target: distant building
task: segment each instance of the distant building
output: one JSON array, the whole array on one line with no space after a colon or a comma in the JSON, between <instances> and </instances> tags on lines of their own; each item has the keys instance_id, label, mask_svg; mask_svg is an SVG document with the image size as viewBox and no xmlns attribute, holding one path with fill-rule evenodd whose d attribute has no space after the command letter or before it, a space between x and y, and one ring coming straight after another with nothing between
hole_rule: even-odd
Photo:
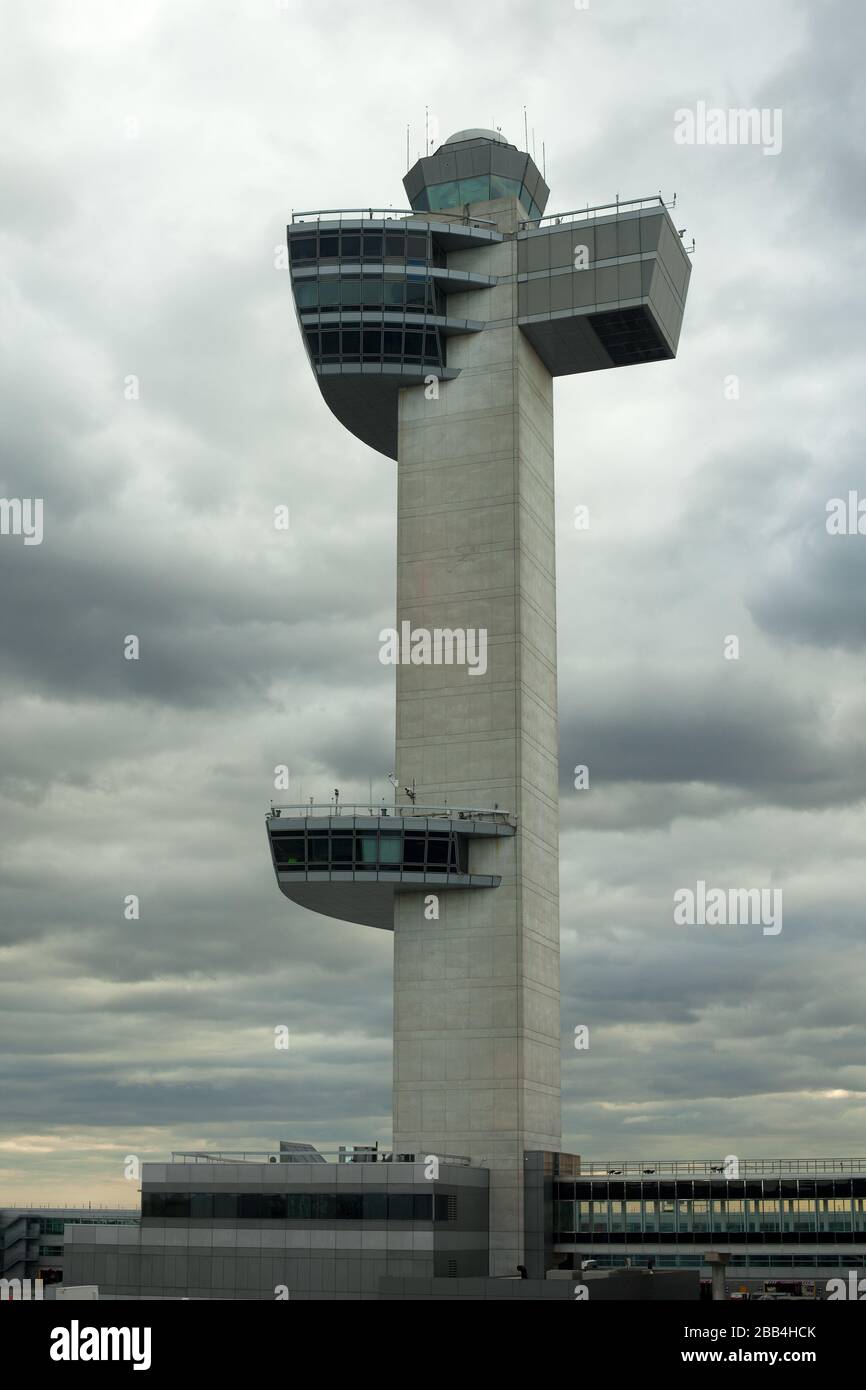
<instances>
[{"instance_id":1,"label":"distant building","mask_svg":"<svg viewBox=\"0 0 866 1390\"><path fill-rule=\"evenodd\" d=\"M0 1208L0 1279L40 1279L46 1285L62 1282L65 1271L65 1234L67 1229L84 1222L89 1226L137 1226L140 1214L138 1208L111 1208L35 1206Z\"/></svg>"}]
</instances>

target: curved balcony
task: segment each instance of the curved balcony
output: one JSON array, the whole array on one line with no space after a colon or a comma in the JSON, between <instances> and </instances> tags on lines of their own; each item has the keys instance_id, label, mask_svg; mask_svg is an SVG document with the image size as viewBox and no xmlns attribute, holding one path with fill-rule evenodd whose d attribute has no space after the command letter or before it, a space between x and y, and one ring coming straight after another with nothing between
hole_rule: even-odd
<instances>
[{"instance_id":1,"label":"curved balcony","mask_svg":"<svg viewBox=\"0 0 866 1390\"><path fill-rule=\"evenodd\" d=\"M460 889L496 888L502 880L499 875L471 873L469 847L473 838L512 837L517 830L510 816L497 808L490 809L404 806L374 808L331 804L327 806L273 806L266 822L275 874L282 894L301 906L331 917L393 931L394 898L397 893L438 893Z\"/></svg>"}]
</instances>

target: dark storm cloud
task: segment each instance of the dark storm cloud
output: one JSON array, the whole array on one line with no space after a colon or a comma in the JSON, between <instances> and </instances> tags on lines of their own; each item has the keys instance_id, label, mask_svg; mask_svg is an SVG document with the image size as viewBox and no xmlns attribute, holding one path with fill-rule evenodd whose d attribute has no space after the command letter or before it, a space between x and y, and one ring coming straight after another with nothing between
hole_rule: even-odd
<instances>
[{"instance_id":1,"label":"dark storm cloud","mask_svg":"<svg viewBox=\"0 0 866 1390\"><path fill-rule=\"evenodd\" d=\"M826 536L825 504L862 478L862 85L854 61L865 18L854 4L603 5L489 8L389 6L385 24L367 7L92 3L12 7L0 69L8 145L0 157L4 212L0 496L45 498L45 540L38 548L0 537L0 715L6 735L0 771L0 1176L4 1198L136 1201L121 1176L122 1157L204 1145L260 1149L287 1135L326 1142L390 1138L391 938L295 909L276 890L263 830L277 764L290 768L289 799L382 796L393 761L393 674L378 663L378 631L394 619L395 468L348 436L320 401L275 254L292 208L401 204L407 120L411 160L423 144L425 102L440 132L493 123L521 144L524 101L552 189L550 212L664 189L699 246L678 362L557 382L565 1141L588 1154L856 1151L866 1116L862 1007L863 541ZM700 877L731 886L778 882L786 895L781 937L720 940L671 925L672 892ZM674 145L673 112L695 102L784 108L783 153ZM591 504L593 529L578 540L569 519L576 503ZM572 789L574 764L590 765L591 791ZM588 1054L570 1045L579 1022L593 1029ZM741 636L740 663L722 658L727 633ZM275 1053L272 1028L287 1024L291 1051ZM290 506L290 533L273 529L275 506ZM128 633L140 636L141 660L122 660ZM126 895L140 896L140 920L123 919Z\"/></svg>"}]
</instances>

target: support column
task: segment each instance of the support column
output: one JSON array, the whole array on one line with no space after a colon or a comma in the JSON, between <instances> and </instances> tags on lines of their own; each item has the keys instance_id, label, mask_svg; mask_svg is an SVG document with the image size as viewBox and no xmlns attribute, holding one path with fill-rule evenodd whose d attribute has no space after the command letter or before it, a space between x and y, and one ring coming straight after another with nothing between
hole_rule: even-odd
<instances>
[{"instance_id":1,"label":"support column","mask_svg":"<svg viewBox=\"0 0 866 1390\"><path fill-rule=\"evenodd\" d=\"M421 386L400 392L399 422L397 626L409 619L413 628L484 629L487 634L487 671L472 675L468 666L430 665L397 667L397 772L401 787L416 781L418 803L501 808L516 816L517 836L472 843L470 869L503 876L498 889L441 894L437 919L426 920L422 894L398 897L395 913L394 1149L466 1155L491 1168L491 1274L513 1273L523 1259L523 1152L560 1148L560 1076L556 651L552 380L516 323L516 243L511 241L449 257L449 265L510 277L504 284L451 301L451 312L506 325L449 340L448 363L462 372L431 401ZM474 209L511 227L518 205L510 200Z\"/></svg>"}]
</instances>

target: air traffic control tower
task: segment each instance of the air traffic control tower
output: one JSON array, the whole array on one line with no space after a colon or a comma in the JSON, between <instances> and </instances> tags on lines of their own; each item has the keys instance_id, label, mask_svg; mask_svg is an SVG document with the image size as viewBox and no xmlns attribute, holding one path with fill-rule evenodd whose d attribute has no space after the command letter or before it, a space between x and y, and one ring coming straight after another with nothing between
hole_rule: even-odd
<instances>
[{"instance_id":1,"label":"air traffic control tower","mask_svg":"<svg viewBox=\"0 0 866 1390\"><path fill-rule=\"evenodd\" d=\"M525 1255L524 1154L560 1149L560 1056L553 377L674 358L692 267L661 196L545 217L548 189L532 158L489 130L462 130L413 166L403 180L411 211L348 210L294 214L288 233L293 295L310 363L326 404L351 433L398 464L397 631L404 639L397 671L396 771L399 790L393 806L273 807L267 821L276 878L284 895L317 913L394 931L394 1152L464 1155L490 1170L490 1274L513 1273ZM466 642L479 651L483 633L487 660L469 665Z\"/></svg>"}]
</instances>

